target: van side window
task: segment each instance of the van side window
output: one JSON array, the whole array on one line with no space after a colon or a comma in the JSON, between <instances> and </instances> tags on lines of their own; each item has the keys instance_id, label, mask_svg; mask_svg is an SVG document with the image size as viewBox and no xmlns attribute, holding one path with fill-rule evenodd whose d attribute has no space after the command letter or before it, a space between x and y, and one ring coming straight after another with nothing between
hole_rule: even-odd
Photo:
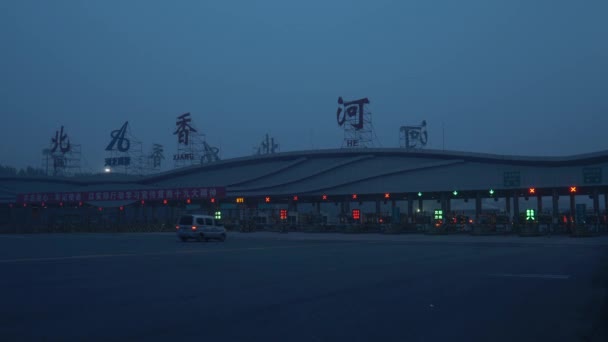
<instances>
[{"instance_id":1,"label":"van side window","mask_svg":"<svg viewBox=\"0 0 608 342\"><path fill-rule=\"evenodd\" d=\"M181 216L179 220L179 225L192 225L193 223L193 216L191 215L183 215L185 216Z\"/></svg>"},{"instance_id":2,"label":"van side window","mask_svg":"<svg viewBox=\"0 0 608 342\"><path fill-rule=\"evenodd\" d=\"M203 219L202 218L198 218L197 217L196 222L198 225L203 225L205 224Z\"/></svg>"},{"instance_id":3,"label":"van side window","mask_svg":"<svg viewBox=\"0 0 608 342\"><path fill-rule=\"evenodd\" d=\"M213 220L210 218L205 218L205 225L212 226L213 226Z\"/></svg>"}]
</instances>

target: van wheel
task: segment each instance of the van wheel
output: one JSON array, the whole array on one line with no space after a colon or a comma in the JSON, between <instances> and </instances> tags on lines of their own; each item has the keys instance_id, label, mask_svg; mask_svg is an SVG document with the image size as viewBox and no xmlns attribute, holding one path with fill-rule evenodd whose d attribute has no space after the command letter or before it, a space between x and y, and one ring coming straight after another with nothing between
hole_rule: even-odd
<instances>
[{"instance_id":1,"label":"van wheel","mask_svg":"<svg viewBox=\"0 0 608 342\"><path fill-rule=\"evenodd\" d=\"M223 242L226 240L226 234L221 234L219 239L222 243Z\"/></svg>"}]
</instances>

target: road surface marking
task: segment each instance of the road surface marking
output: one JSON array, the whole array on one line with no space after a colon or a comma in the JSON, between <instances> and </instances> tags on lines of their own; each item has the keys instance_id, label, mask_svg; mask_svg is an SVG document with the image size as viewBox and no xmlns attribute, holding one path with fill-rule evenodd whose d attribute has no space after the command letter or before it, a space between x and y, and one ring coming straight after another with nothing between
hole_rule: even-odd
<instances>
[{"instance_id":1,"label":"road surface marking","mask_svg":"<svg viewBox=\"0 0 608 342\"><path fill-rule=\"evenodd\" d=\"M498 274L490 274L490 276L499 277L503 277L524 278L528 278L549 279L559 279L563 280L568 279L571 277L568 275L546 274L515 274L505 273L502 273Z\"/></svg>"},{"instance_id":2,"label":"road surface marking","mask_svg":"<svg viewBox=\"0 0 608 342\"><path fill-rule=\"evenodd\" d=\"M88 259L111 258L117 257L150 256L178 255L187 254L196 254L215 253L228 252L251 251L283 249L291 249L311 247L322 246L328 246L327 242L322 244L311 244L303 245L281 246L257 247L232 248L228 249L198 250L182 250L172 251L140 253L141 254L131 253L101 254L78 255L70 256L46 257L26 258L4 259L0 259L0 264L26 262L54 261L75 260ZM350 243L339 243L339 245L354 245L356 244L348 242Z\"/></svg>"}]
</instances>

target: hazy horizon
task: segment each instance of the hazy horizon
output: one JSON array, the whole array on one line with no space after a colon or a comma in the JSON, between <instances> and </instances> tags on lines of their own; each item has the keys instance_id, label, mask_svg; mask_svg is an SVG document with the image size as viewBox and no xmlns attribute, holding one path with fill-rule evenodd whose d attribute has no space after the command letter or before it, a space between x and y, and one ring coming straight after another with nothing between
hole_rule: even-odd
<instances>
[{"instance_id":1,"label":"hazy horizon","mask_svg":"<svg viewBox=\"0 0 608 342\"><path fill-rule=\"evenodd\" d=\"M0 164L21 167L42 165L42 150L48 147L52 136L63 125L73 143L82 144L84 171L101 171L111 133L128 120L132 134L142 141L147 153L155 142L165 145L165 170L173 166L171 157L176 151L175 118L189 111L198 129L206 134L208 143L221 148L222 159L251 155L267 132L281 144L280 152L341 147L344 133L335 121L339 95L348 101L368 96L379 147L399 147L399 126L415 125L426 119L429 133L428 149L443 149L443 130L446 150L501 154L562 156L606 150L605 131L608 126L608 98L606 94L608 74L608 47L604 42L608 32L608 2L596 1L577 3L566 1L407 1L311 1L303 3L234 1L230 2L185 0L177 3L160 1L46 2L29 0L0 3L0 37L4 47L0 62L0 109L3 117Z\"/></svg>"}]
</instances>

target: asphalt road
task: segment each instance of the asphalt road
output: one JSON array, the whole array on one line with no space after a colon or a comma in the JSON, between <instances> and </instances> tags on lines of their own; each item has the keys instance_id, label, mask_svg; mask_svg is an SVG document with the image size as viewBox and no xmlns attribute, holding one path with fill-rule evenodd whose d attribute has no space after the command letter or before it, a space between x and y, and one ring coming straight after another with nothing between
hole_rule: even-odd
<instances>
[{"instance_id":1,"label":"asphalt road","mask_svg":"<svg viewBox=\"0 0 608 342\"><path fill-rule=\"evenodd\" d=\"M608 237L574 239L566 237L537 238L451 236L402 236L295 234L231 234L226 242L178 243L173 234L126 234L0 235L0 341L402 341L604 341L608 319L606 289L608 282Z\"/></svg>"}]
</instances>

